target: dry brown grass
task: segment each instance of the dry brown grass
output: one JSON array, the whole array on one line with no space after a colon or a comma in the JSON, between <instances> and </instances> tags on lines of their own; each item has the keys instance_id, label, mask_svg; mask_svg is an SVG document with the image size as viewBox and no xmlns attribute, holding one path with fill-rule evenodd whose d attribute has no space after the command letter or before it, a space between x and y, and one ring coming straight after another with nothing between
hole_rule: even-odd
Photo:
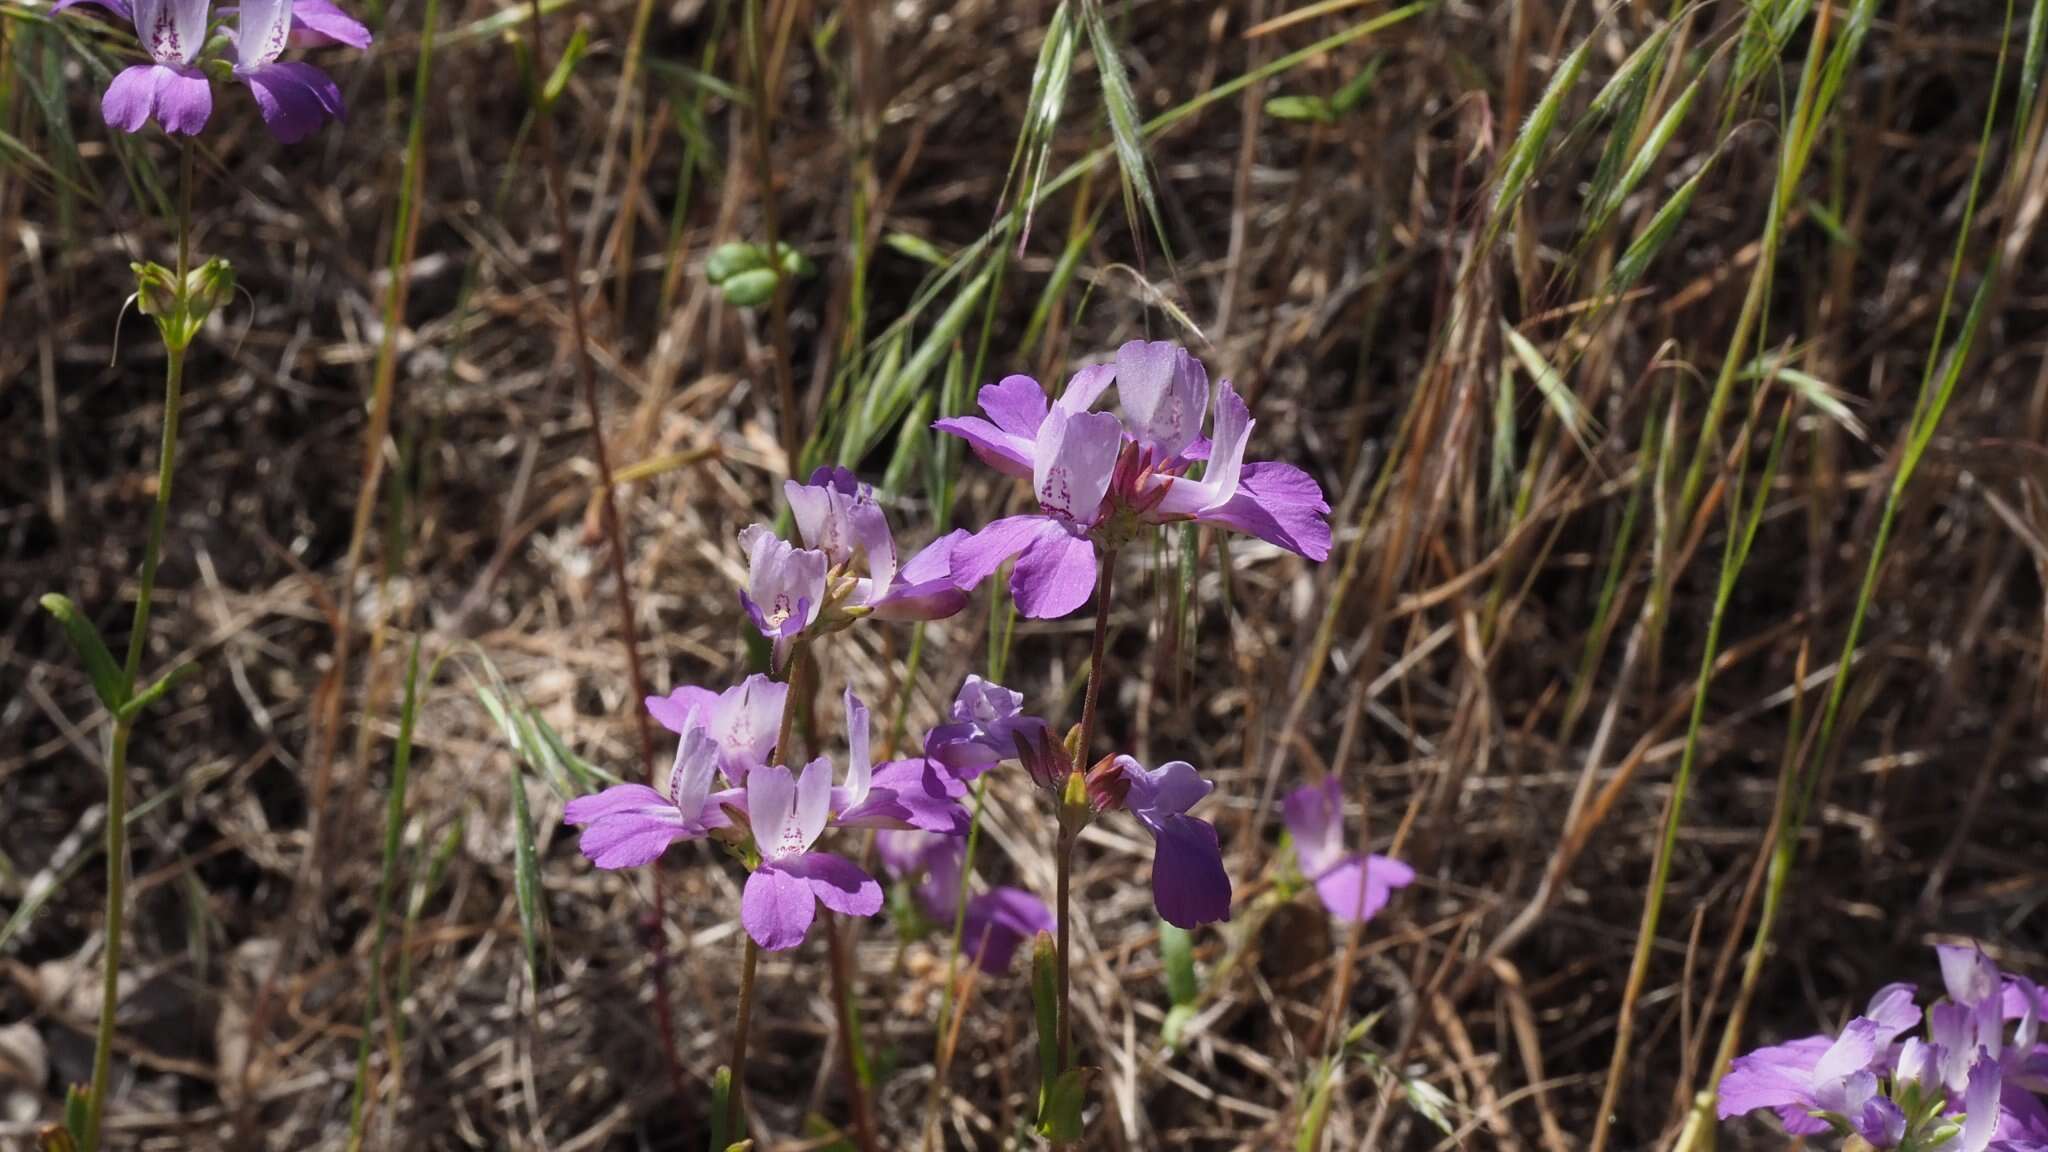
<instances>
[{"instance_id":1,"label":"dry brown grass","mask_svg":"<svg viewBox=\"0 0 2048 1152\"><path fill-rule=\"evenodd\" d=\"M1170 1051L1144 844L1108 822L1089 830L1077 883L1077 1041L1100 1069L1090 1148L1292 1148L1330 1026L1381 1013L1331 1093L1324 1148L1583 1146L1605 1077L1639 909L1684 738L1736 467L1754 479L1783 391L1752 408L1748 384L1708 450L1703 511L1662 528L1679 476L1658 479L1644 427L1655 426L1682 474L1753 263L1779 143L1776 78L1723 134L1703 101L1605 246L1573 252L1593 144L1550 156L1497 250L1476 256L1490 177L1558 60L1593 29L1583 4L1449 4L1206 109L1151 145L1170 264L1142 225L1127 227L1111 162L1044 204L995 309L987 376L1051 369L1175 328L1154 291L1201 327L1200 354L1251 398L1260 447L1324 483L1340 525L1337 553L1322 567L1230 540L1227 598L1210 541L1183 651L1152 600L1177 578L1130 557L1113 620L1102 732L1148 762L1185 757L1219 781L1211 813L1223 832L1241 902L1233 924L1196 935L1206 1002L1179 1051ZM556 239L530 138L523 84L505 40L457 36L441 48L387 479L408 494L403 554L369 543L341 740L326 814L327 859L307 869L316 694L355 501L420 5L399 2L374 54L344 67L347 129L281 150L233 114L207 139L196 248L232 259L248 292L196 345L152 664L205 666L138 736L138 802L163 799L137 823L130 971L110 1132L118 1148L344 1147L378 870L378 841L403 658L414 634L431 658L472 642L575 751L627 776L640 761L577 386ZM1668 1140L1712 1058L1753 921L1750 885L1789 758L1821 773L1798 869L1746 1032L1774 1039L1833 1025L1885 980L1932 978L1927 940L1980 938L2008 969L2048 969L2048 759L2044 759L2044 285L2031 248L2040 180L2022 180L1979 213L1958 294L1966 301L1994 244L2012 244L1986 325L1950 412L1900 512L1832 749L1807 748L1893 469L1898 464L1989 95L2001 6L1908 0L1886 5L1818 150L1778 260L1763 349L1793 347L1869 429L1867 441L1802 407L1752 556L1730 605L1612 1148ZM619 96L636 5L597 0L549 16L558 44L573 22L596 46L558 110L613 462L702 457L619 489L648 680L720 684L745 670L738 529L776 510L788 426L777 423L780 356L810 427L850 294L848 203L858 180L879 203L877 233L906 232L951 253L983 235L995 213L1050 3L764 4L776 98L768 161L780 234L820 265L792 286L785 344L770 310L741 313L702 281L702 256L729 238L762 238L749 110L718 94L705 103L710 170L697 176L673 307L662 309L666 215L674 201L690 87L642 62L637 94ZM142 324L113 342L129 261L174 235L125 185L81 75L63 89L98 195L63 220L49 180L0 173L0 899L12 910L48 868L64 882L0 956L0 1145L54 1117L61 1087L88 1075L97 983L103 715L34 597L51 589L119 631L151 492L161 364ZM559 823L561 796L529 777L549 928L543 980L526 977L513 887L514 763L455 656L423 696L407 844L460 843L411 940L401 1072L379 1048L370 1148L701 1148L713 1069L725 1058L738 952L738 872L713 852L672 852L665 923L650 920L649 875L594 872ZM1336 771L1383 848L1394 841L1422 875L1352 947L1311 905L1275 905L1273 798ZM1142 111L1151 115L1375 13L1350 6L1247 37L1279 3L1112 5ZM750 1091L760 1148L823 1147L805 1118L845 1118L822 943L769 958L757 1009ZM932 1078L944 953L873 923L854 944L883 1146L916 1146ZM1036 1092L1029 996L1022 976L975 981L942 1121L947 1147L995 1148L1028 1116ZM987 660L987 600L930 630L919 677L902 685L908 629L858 630L830 650L823 673L875 702L909 692L910 734ZM1520 368L1514 375L1516 514L1491 478L1506 318L1565 371L1591 421L1583 450ZM984 823L983 874L1050 894L1054 827L1021 774L997 779ZM1089 622L1019 623L1007 680L1069 724L1078 718ZM1718 142L1723 154L1659 258L1604 319L1586 322L1604 260ZM1072 222L1100 221L1043 350L1017 349ZM654 6L647 57L696 67L716 0ZM1266 97L1331 93L1377 59L1377 80L1358 111L1333 125L1261 114ZM1596 37L1578 107L1656 25L1655 5L1621 5ZM1107 142L1092 66L1083 52L1053 167ZM869 332L901 313L927 268L884 245L870 269ZM669 1090L649 1002L664 963L687 1082ZM1669 627L1625 656L1653 572L1672 578ZM1710 3L1678 33L1703 54L1732 35L1739 6ZM1014 498L969 462L958 523L997 514ZM2038 172L2048 152L1998 126L1989 172ZM1597 598L1631 500L1640 501L1615 606ZM1489 955L1565 845L1552 901ZM738 4L713 55L715 75L742 87ZM0 130L55 150L33 105L17 100ZM1448 1096L1452 1134L1419 1114L1402 1081ZM0 3L13 52L41 52L16 0ZM257 990L281 969L276 1010L250 1046ZM929 522L920 482L892 512L900 531ZM1773 1146L1766 1123L1735 1123L1723 1146Z\"/></svg>"}]
</instances>

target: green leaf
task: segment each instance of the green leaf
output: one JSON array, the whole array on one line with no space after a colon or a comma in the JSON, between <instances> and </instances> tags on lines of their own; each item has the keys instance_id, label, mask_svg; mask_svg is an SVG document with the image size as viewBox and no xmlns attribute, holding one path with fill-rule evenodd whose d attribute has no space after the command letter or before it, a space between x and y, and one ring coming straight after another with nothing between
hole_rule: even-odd
<instances>
[{"instance_id":1,"label":"green leaf","mask_svg":"<svg viewBox=\"0 0 2048 1152\"><path fill-rule=\"evenodd\" d=\"M769 302L772 298L779 278L774 271L765 268L738 273L724 280L719 286L727 302L735 307L754 308Z\"/></svg>"},{"instance_id":2,"label":"green leaf","mask_svg":"<svg viewBox=\"0 0 2048 1152\"><path fill-rule=\"evenodd\" d=\"M1347 114L1360 106L1372 90L1384 59L1384 56L1375 56L1366 66L1331 97L1330 108L1339 116Z\"/></svg>"},{"instance_id":3,"label":"green leaf","mask_svg":"<svg viewBox=\"0 0 2048 1152\"><path fill-rule=\"evenodd\" d=\"M64 1127L75 1140L83 1142L89 1122L90 1089L86 1085L72 1084L67 1087L65 1102Z\"/></svg>"},{"instance_id":4,"label":"green leaf","mask_svg":"<svg viewBox=\"0 0 2048 1152\"><path fill-rule=\"evenodd\" d=\"M1057 1145L1075 1143L1081 1140L1088 1082L1094 1069L1078 1066L1060 1075L1054 1082L1040 1117L1040 1132Z\"/></svg>"},{"instance_id":5,"label":"green leaf","mask_svg":"<svg viewBox=\"0 0 2048 1152\"><path fill-rule=\"evenodd\" d=\"M1590 455L1591 451L1586 434L1588 419L1581 403L1560 375L1537 348L1513 326L1503 321L1502 330L1516 359L1529 374L1537 387L1577 443Z\"/></svg>"},{"instance_id":6,"label":"green leaf","mask_svg":"<svg viewBox=\"0 0 2048 1152\"><path fill-rule=\"evenodd\" d=\"M1162 958L1170 1000L1176 1006L1192 1005L1199 995L1194 963L1191 933L1161 920L1159 927Z\"/></svg>"},{"instance_id":7,"label":"green leaf","mask_svg":"<svg viewBox=\"0 0 2048 1152\"><path fill-rule=\"evenodd\" d=\"M1311 1071L1308 1083L1308 1103L1303 1111L1295 1142L1296 1152L1315 1152L1325 1124L1331 1100L1331 1091L1336 1079L1332 1074L1333 1068L1328 1060L1318 1061Z\"/></svg>"},{"instance_id":8,"label":"green leaf","mask_svg":"<svg viewBox=\"0 0 2048 1152\"><path fill-rule=\"evenodd\" d=\"M199 669L199 665L193 662L187 662L177 666L127 701L117 712L121 719L132 720L178 685L190 679Z\"/></svg>"},{"instance_id":9,"label":"green leaf","mask_svg":"<svg viewBox=\"0 0 2048 1152\"><path fill-rule=\"evenodd\" d=\"M106 647L93 624L68 598L53 593L43 596L40 601L42 607L60 622L73 649L85 664L101 702L117 716L130 695L127 678Z\"/></svg>"},{"instance_id":10,"label":"green leaf","mask_svg":"<svg viewBox=\"0 0 2048 1152\"><path fill-rule=\"evenodd\" d=\"M1336 119L1336 114L1331 103L1319 97L1299 95L1283 95L1268 99L1264 105L1264 112L1273 118L1283 120L1329 123Z\"/></svg>"},{"instance_id":11,"label":"green leaf","mask_svg":"<svg viewBox=\"0 0 2048 1152\"><path fill-rule=\"evenodd\" d=\"M721 284L731 277L740 273L767 269L769 265L765 252L757 245L745 242L728 242L713 250L705 261L705 274L708 281L715 285Z\"/></svg>"},{"instance_id":12,"label":"green leaf","mask_svg":"<svg viewBox=\"0 0 2048 1152\"><path fill-rule=\"evenodd\" d=\"M550 76L543 87L540 99L541 110L544 114L551 109L564 92L576 66L587 53L589 46L589 36L587 27L579 24L558 60Z\"/></svg>"},{"instance_id":13,"label":"green leaf","mask_svg":"<svg viewBox=\"0 0 2048 1152\"><path fill-rule=\"evenodd\" d=\"M1055 1084L1059 1076L1057 953L1052 935L1041 931L1035 938L1032 955L1031 984L1040 1068L1039 1112L1042 1117L1046 1114Z\"/></svg>"},{"instance_id":14,"label":"green leaf","mask_svg":"<svg viewBox=\"0 0 2048 1152\"><path fill-rule=\"evenodd\" d=\"M711 1121L712 1131L710 1146L711 1152L718 1152L731 1146L728 1139L727 1120L732 1084L731 1067L721 1064L715 1071L712 1081Z\"/></svg>"},{"instance_id":15,"label":"green leaf","mask_svg":"<svg viewBox=\"0 0 2048 1152\"><path fill-rule=\"evenodd\" d=\"M901 254L942 269L951 263L945 254L929 241L913 234L892 230L883 241L892 249Z\"/></svg>"}]
</instances>

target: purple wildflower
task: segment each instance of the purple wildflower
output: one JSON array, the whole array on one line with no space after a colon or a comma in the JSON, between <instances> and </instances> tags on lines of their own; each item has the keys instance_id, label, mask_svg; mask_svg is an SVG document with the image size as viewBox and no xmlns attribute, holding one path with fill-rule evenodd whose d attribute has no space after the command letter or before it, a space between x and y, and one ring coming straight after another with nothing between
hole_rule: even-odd
<instances>
[{"instance_id":1,"label":"purple wildflower","mask_svg":"<svg viewBox=\"0 0 2048 1152\"><path fill-rule=\"evenodd\" d=\"M103 120L111 127L132 135L154 118L171 135L196 135L206 127L212 108L211 88L197 61L208 36L209 0L137 0L132 6L125 0L61 0L51 8L53 12L82 3L94 3L130 20L151 62L127 67L112 80L102 99Z\"/></svg>"},{"instance_id":2,"label":"purple wildflower","mask_svg":"<svg viewBox=\"0 0 2048 1152\"><path fill-rule=\"evenodd\" d=\"M753 524L740 533L740 542L748 557L748 585L740 594L741 603L763 636L773 641L775 666L784 666L795 638L816 619L825 599L828 562L825 552L797 548L774 534L765 524Z\"/></svg>"},{"instance_id":3,"label":"purple wildflower","mask_svg":"<svg viewBox=\"0 0 2048 1152\"><path fill-rule=\"evenodd\" d=\"M1343 829L1341 783L1332 775L1323 784L1306 786L1291 793L1283 803L1284 820L1292 836L1300 871L1314 886L1322 902L1332 917L1347 924L1368 921L1388 903L1392 890L1410 885L1415 875L1410 865L1385 856L1347 852Z\"/></svg>"},{"instance_id":4,"label":"purple wildflower","mask_svg":"<svg viewBox=\"0 0 2048 1152\"><path fill-rule=\"evenodd\" d=\"M703 727L691 725L683 732L675 760L659 791L644 784L624 783L569 801L564 814L565 823L583 828L579 849L599 868L612 869L641 866L653 862L674 842L699 838L731 825L725 807L739 802L737 789L713 794L710 787L719 757L717 742Z\"/></svg>"},{"instance_id":5,"label":"purple wildflower","mask_svg":"<svg viewBox=\"0 0 2048 1152\"><path fill-rule=\"evenodd\" d=\"M1096 575L1095 542L1126 539L1138 525L1199 521L1245 532L1316 561L1327 559L1330 538L1327 504L1315 479L1289 464L1243 460L1253 424L1248 408L1226 380L1217 399L1213 441L1200 435L1209 404L1209 382L1202 363L1177 344L1132 341L1119 349L1113 364L1094 366L1076 374L1059 400L1049 405L1035 380L1015 375L983 388L978 398L986 417L947 418L933 426L965 439L980 458L1004 473L1032 478L1040 512L997 520L954 548L952 572L963 588L975 586L1013 556L1019 558L1010 587L1024 615L1040 618L1064 615L1088 602ZM1090 410L1112 381L1117 385L1125 419ZM1208 462L1200 480L1186 475L1194 463Z\"/></svg>"},{"instance_id":6,"label":"purple wildflower","mask_svg":"<svg viewBox=\"0 0 2048 1152\"><path fill-rule=\"evenodd\" d=\"M885 870L900 881L916 883L915 894L927 918L946 928L952 925L963 880L966 847L964 839L915 831L885 831L877 835L876 846ZM985 973L998 974L1008 971L1017 948L1041 931L1051 931L1056 923L1045 903L1028 892L1013 887L998 887L968 895L961 923L961 944L973 961Z\"/></svg>"},{"instance_id":7,"label":"purple wildflower","mask_svg":"<svg viewBox=\"0 0 2048 1152\"><path fill-rule=\"evenodd\" d=\"M945 766L962 780L971 781L1003 760L1020 758L1020 746L1034 745L1038 737L1050 731L1045 719L1022 713L1023 695L972 673L966 678L951 707L950 722L931 729L925 740L925 755Z\"/></svg>"},{"instance_id":8,"label":"purple wildflower","mask_svg":"<svg viewBox=\"0 0 2048 1152\"><path fill-rule=\"evenodd\" d=\"M740 920L746 931L760 947L772 951L794 948L805 939L818 903L847 916L873 916L883 906L880 885L849 859L813 848L829 823L833 798L832 771L829 761L821 757L806 765L800 777L781 765L756 766L746 780L747 808L761 862L745 883Z\"/></svg>"},{"instance_id":9,"label":"purple wildflower","mask_svg":"<svg viewBox=\"0 0 2048 1152\"><path fill-rule=\"evenodd\" d=\"M789 686L757 673L720 694L694 686L679 686L667 697L649 696L645 702L650 714L669 731L681 734L700 726L707 730L718 748L718 768L735 784L742 782L749 766L770 761L778 736Z\"/></svg>"},{"instance_id":10,"label":"purple wildflower","mask_svg":"<svg viewBox=\"0 0 2048 1152\"><path fill-rule=\"evenodd\" d=\"M1152 883L1156 909L1166 922L1185 929L1229 919L1232 888L1223 864L1217 833L1211 823L1186 813L1214 788L1185 761L1172 761L1150 770L1128 755L1118 755L1111 764L1114 784L1091 775L1090 793L1099 807L1125 806L1156 840Z\"/></svg>"},{"instance_id":11,"label":"purple wildflower","mask_svg":"<svg viewBox=\"0 0 2048 1152\"><path fill-rule=\"evenodd\" d=\"M294 26L294 0L241 0L233 75L248 87L270 132L281 142L294 143L311 135L331 119L341 119L345 111L339 87L323 70L302 61L280 62ZM322 22L333 26L322 12Z\"/></svg>"},{"instance_id":12,"label":"purple wildflower","mask_svg":"<svg viewBox=\"0 0 2048 1152\"><path fill-rule=\"evenodd\" d=\"M372 42L369 30L328 0L246 0L237 8L222 8L236 17L234 76L248 86L268 127L279 140L289 143L303 139L344 112L340 89L323 71L309 64L279 60L292 38L311 44L337 43L363 50ZM171 135L197 135L211 119L212 92L200 60L209 32L209 0L71 0L58 0L52 12L83 3L92 3L132 22L151 63L132 66L116 76L102 99L102 113L107 125L132 134L154 119Z\"/></svg>"},{"instance_id":13,"label":"purple wildflower","mask_svg":"<svg viewBox=\"0 0 2048 1152\"><path fill-rule=\"evenodd\" d=\"M968 598L951 576L950 563L954 546L967 535L963 530L939 538L899 568L896 547L886 519L869 486L863 485L846 469L820 467L804 485L788 480L784 490L804 546L822 552L834 573L848 569L856 557L864 563L866 575L839 594L828 595L828 603L862 609L882 620L935 620L958 614Z\"/></svg>"},{"instance_id":14,"label":"purple wildflower","mask_svg":"<svg viewBox=\"0 0 2048 1152\"><path fill-rule=\"evenodd\" d=\"M1813 1036L1757 1050L1735 1060L1720 1083L1718 1109L1722 1119L1766 1108L1776 1111L1788 1133L1806 1136L1831 1131L1830 1121L1819 1114L1833 1114L1879 1148L1897 1143L1894 1124L1903 1130L1903 1118L1896 1104L1879 1092L1879 1074L1885 1070L1891 1042L1921 1019L1910 986L1893 985L1878 993L1865 1014L1846 1025L1839 1037Z\"/></svg>"},{"instance_id":15,"label":"purple wildflower","mask_svg":"<svg viewBox=\"0 0 2048 1152\"><path fill-rule=\"evenodd\" d=\"M2048 1084L2037 1072L2048 1067L2038 1043L2039 993L2032 981L2003 975L1976 947L1939 946L1938 950L1947 996L1926 1012L1927 1037L1893 1041L1922 1018L1909 985L1888 986L1838 1037L1815 1036L1757 1050L1735 1061L1719 1086L1722 1117L1767 1108L1777 1112L1789 1133L1808 1135L1831 1131L1854 1134L1875 1148L1939 1148L1943 1152L2048 1152L2048 1112L2038 1095ZM2019 1020L2008 1041L2007 1021Z\"/></svg>"}]
</instances>

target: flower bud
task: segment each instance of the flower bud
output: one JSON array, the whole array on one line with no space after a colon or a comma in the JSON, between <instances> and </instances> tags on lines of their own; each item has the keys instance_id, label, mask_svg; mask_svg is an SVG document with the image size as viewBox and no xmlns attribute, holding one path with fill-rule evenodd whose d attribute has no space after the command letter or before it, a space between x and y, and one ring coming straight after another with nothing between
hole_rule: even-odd
<instances>
[{"instance_id":1,"label":"flower bud","mask_svg":"<svg viewBox=\"0 0 2048 1152\"><path fill-rule=\"evenodd\" d=\"M1032 730L1013 733L1019 759L1032 780L1041 788L1057 793L1063 790L1066 780L1071 773L1073 760L1062 745L1055 743L1048 727L1034 727Z\"/></svg>"},{"instance_id":2,"label":"flower bud","mask_svg":"<svg viewBox=\"0 0 2048 1152\"><path fill-rule=\"evenodd\" d=\"M1099 813L1123 808L1130 789L1130 780L1116 756L1110 755L1099 760L1087 773L1086 786L1088 799L1093 810Z\"/></svg>"}]
</instances>

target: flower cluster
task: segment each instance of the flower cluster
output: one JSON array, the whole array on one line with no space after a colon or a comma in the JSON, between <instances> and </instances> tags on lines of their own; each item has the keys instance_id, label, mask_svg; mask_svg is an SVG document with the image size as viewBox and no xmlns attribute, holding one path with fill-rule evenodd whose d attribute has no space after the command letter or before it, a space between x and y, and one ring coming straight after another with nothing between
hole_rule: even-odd
<instances>
[{"instance_id":1,"label":"flower cluster","mask_svg":"<svg viewBox=\"0 0 2048 1152\"><path fill-rule=\"evenodd\" d=\"M214 104L209 72L222 73L247 86L269 130L284 143L302 140L345 112L339 86L324 72L309 63L280 59L290 43L341 44L363 50L372 42L368 29L327 0L239 0L234 29L224 34L233 47L233 60L207 56L213 36L211 0L57 0L52 12L82 4L95 4L132 23L149 62L131 66L115 76L102 98L102 114L108 126L133 134L153 119L172 135L198 135L209 122Z\"/></svg>"},{"instance_id":2,"label":"flower cluster","mask_svg":"<svg viewBox=\"0 0 2048 1152\"><path fill-rule=\"evenodd\" d=\"M861 484L845 469L819 468L806 485L788 481L784 489L803 546L792 545L763 523L749 526L739 537L748 562L748 586L740 592L740 602L759 631L774 644L776 666L784 666L794 643L802 636L828 634L868 615L883 620L935 620L957 614L966 604L966 595L952 577L950 558L964 531L943 536L899 567L892 533L870 487Z\"/></svg>"},{"instance_id":3,"label":"flower cluster","mask_svg":"<svg viewBox=\"0 0 2048 1152\"><path fill-rule=\"evenodd\" d=\"M2002 972L1977 947L1937 947L1946 995L1923 1013L1909 984L1888 985L1836 1035L1816 1035L1760 1049L1734 1060L1718 1086L1721 1118L1767 1109L1774 1111L1789 1134L1854 1136L1873 1148L1921 1152L2048 1152L2048 1044L2040 1043L2040 1022L2048 997L2034 981ZM1925 1039L1909 1033L1925 1019Z\"/></svg>"},{"instance_id":4,"label":"flower cluster","mask_svg":"<svg viewBox=\"0 0 2048 1152\"><path fill-rule=\"evenodd\" d=\"M1244 460L1253 425L1247 406L1227 380L1220 384L1210 436L1202 434L1212 395L1203 363L1175 343L1134 341L1121 346L1112 363L1084 368L1072 378L1058 400L1049 402L1038 382L1017 374L982 388L978 399L985 417L942 418L933 427L965 439L980 459L1003 473L1031 479L1039 511L998 520L950 546L951 573L961 588L973 588L1014 557L1010 589L1022 614L1036 618L1062 617L1090 601L1098 573L1097 550L1113 552L1145 526L1194 521L1239 530L1320 563L1330 551L1329 507L1316 480L1291 464ZM1114 383L1124 416L1092 409Z\"/></svg>"},{"instance_id":5,"label":"flower cluster","mask_svg":"<svg viewBox=\"0 0 2048 1152\"><path fill-rule=\"evenodd\" d=\"M968 815L959 802L960 787L920 759L870 763L868 709L849 689L844 696L847 754L843 781L825 756L813 759L797 772L778 761L788 687L757 674L720 694L692 686L646 701L652 716L680 737L675 759L660 788L626 782L569 802L565 822L581 826L580 849L599 868L648 865L677 841L714 838L731 845L753 869L743 892L741 920L750 937L769 951L793 948L804 940L819 904L848 916L873 916L883 907L880 885L854 862L816 847L831 828L915 829L957 836L967 831Z\"/></svg>"}]
</instances>

